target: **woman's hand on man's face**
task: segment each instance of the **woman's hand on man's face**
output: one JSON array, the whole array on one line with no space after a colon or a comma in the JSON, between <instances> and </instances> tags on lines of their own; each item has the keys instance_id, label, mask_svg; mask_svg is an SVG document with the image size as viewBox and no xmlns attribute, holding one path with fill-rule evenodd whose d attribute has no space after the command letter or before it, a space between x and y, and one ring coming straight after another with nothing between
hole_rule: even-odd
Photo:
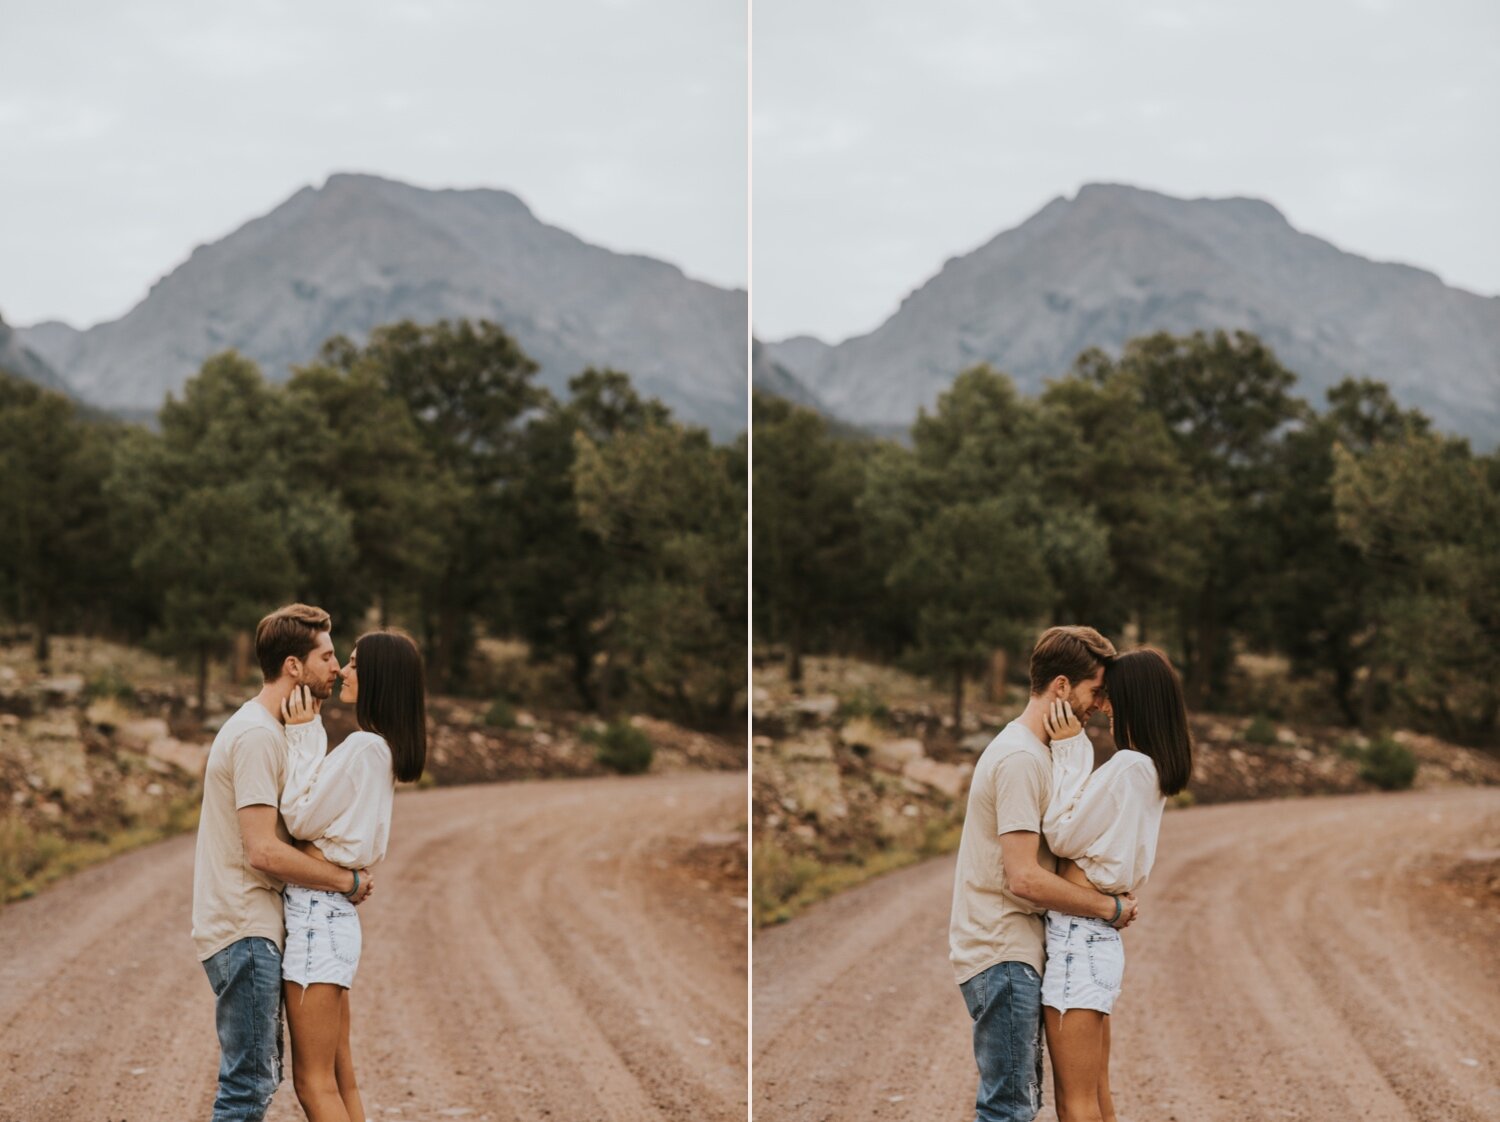
<instances>
[{"instance_id":1,"label":"woman's hand on man's face","mask_svg":"<svg viewBox=\"0 0 1500 1122\"><path fill-rule=\"evenodd\" d=\"M1044 717L1044 724L1050 739L1056 740L1069 738L1082 732L1083 727L1066 700L1058 697L1051 704L1049 711Z\"/></svg>"},{"instance_id":2,"label":"woman's hand on man's face","mask_svg":"<svg viewBox=\"0 0 1500 1122\"><path fill-rule=\"evenodd\" d=\"M321 702L312 696L307 686L296 686L282 705L282 719L285 724L298 724L310 722L320 712Z\"/></svg>"}]
</instances>

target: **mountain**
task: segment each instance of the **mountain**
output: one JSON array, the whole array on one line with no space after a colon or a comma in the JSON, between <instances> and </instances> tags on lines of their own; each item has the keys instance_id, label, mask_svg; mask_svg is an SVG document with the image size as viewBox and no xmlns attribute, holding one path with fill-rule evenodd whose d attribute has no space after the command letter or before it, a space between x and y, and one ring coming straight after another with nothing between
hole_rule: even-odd
<instances>
[{"instance_id":1,"label":"mountain","mask_svg":"<svg viewBox=\"0 0 1500 1122\"><path fill-rule=\"evenodd\" d=\"M1080 351L1095 345L1115 354L1132 337L1163 330L1179 334L1219 328L1254 331L1299 378L1299 393L1321 408L1324 390L1349 374L1386 381L1400 402L1426 411L1438 427L1492 448L1500 437L1500 299L1459 291L1419 268L1370 261L1293 228L1272 205L1248 198L1186 200L1128 186L1088 185L1072 199L1057 198L1021 225L948 262L875 331L831 346L803 338L768 344L768 353L843 419L866 426L908 425L967 367L984 362L1008 373L1028 392L1065 373Z\"/></svg>"},{"instance_id":2,"label":"mountain","mask_svg":"<svg viewBox=\"0 0 1500 1122\"><path fill-rule=\"evenodd\" d=\"M0 318L0 371L62 393L72 396L71 389L51 366L21 340L19 333Z\"/></svg>"},{"instance_id":3,"label":"mountain","mask_svg":"<svg viewBox=\"0 0 1500 1122\"><path fill-rule=\"evenodd\" d=\"M753 339L752 344L751 372L753 387L767 392L797 404L826 414L828 410L814 394L782 364L772 358L766 346L759 339Z\"/></svg>"},{"instance_id":4,"label":"mountain","mask_svg":"<svg viewBox=\"0 0 1500 1122\"><path fill-rule=\"evenodd\" d=\"M342 333L361 340L375 326L405 319L488 318L502 325L541 366L540 382L563 394L567 379L591 364L625 370L643 393L660 398L680 416L726 437L745 427L747 294L690 279L677 267L648 257L611 252L538 220L519 198L503 190L428 190L368 175L336 174L320 188L304 188L270 212L214 243L198 247L123 318L79 331L53 321L20 332L24 342L61 370L82 399L113 409L154 409L212 354L233 347L260 364L269 379L285 380L291 365L311 361L326 338Z\"/></svg>"}]
</instances>

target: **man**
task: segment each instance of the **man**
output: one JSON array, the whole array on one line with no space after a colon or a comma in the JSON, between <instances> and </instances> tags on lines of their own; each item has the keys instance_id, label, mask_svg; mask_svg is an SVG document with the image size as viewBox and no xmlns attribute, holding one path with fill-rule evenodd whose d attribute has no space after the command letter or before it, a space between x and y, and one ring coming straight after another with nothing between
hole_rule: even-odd
<instances>
[{"instance_id":1,"label":"man","mask_svg":"<svg viewBox=\"0 0 1500 1122\"><path fill-rule=\"evenodd\" d=\"M288 751L280 708L295 687L304 686L321 701L330 697L339 670L330 635L330 616L320 608L293 603L261 619L256 632L256 654L265 681L262 690L224 723L208 755L194 869L193 939L216 998L216 1022L221 1051L218 1089L212 1115L214 1122L259 1122L281 1078L281 957L285 935L281 889L286 882L346 894L356 905L368 896L374 882L367 869L354 873L295 849L278 812Z\"/></svg>"},{"instance_id":2,"label":"man","mask_svg":"<svg viewBox=\"0 0 1500 1122\"><path fill-rule=\"evenodd\" d=\"M1053 627L1039 638L1030 660L1030 699L1024 712L1001 731L982 753L973 775L958 856L950 924L950 957L967 1008L973 1020L973 1048L980 1075L975 1122L1031 1122L1041 1106L1042 1044L1041 981L1045 960L1045 910L1112 920L1124 928L1137 916L1134 897L1116 898L1072 883L1056 875L1057 861L1040 832L1051 783L1050 742L1043 719L1054 699L1065 698L1083 722L1099 705L1105 666L1117 653L1111 643L1091 627Z\"/></svg>"}]
</instances>

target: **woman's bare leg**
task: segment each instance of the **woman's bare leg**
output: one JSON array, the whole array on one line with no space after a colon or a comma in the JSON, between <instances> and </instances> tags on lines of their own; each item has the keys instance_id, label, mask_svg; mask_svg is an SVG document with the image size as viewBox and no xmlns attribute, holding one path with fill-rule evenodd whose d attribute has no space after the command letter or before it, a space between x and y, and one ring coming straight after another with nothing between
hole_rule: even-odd
<instances>
[{"instance_id":1,"label":"woman's bare leg","mask_svg":"<svg viewBox=\"0 0 1500 1122\"><path fill-rule=\"evenodd\" d=\"M1111 1040L1111 1015L1104 1015L1102 1033L1102 1051L1099 1081L1099 1107L1103 1122L1117 1122L1109 1083L1109 1067Z\"/></svg>"},{"instance_id":2,"label":"woman's bare leg","mask_svg":"<svg viewBox=\"0 0 1500 1122\"><path fill-rule=\"evenodd\" d=\"M1105 1015L1097 1011L1082 1009L1069 1010L1065 1017L1052 1007L1044 1007L1044 1021L1047 1037L1047 1045L1054 1071L1056 1106L1059 1122L1102 1122L1100 1081L1102 1069Z\"/></svg>"},{"instance_id":3,"label":"woman's bare leg","mask_svg":"<svg viewBox=\"0 0 1500 1122\"><path fill-rule=\"evenodd\" d=\"M350 1026L351 1018L349 990L341 990L341 1023L340 1038L335 1059L335 1076L339 1094L344 1104L350 1122L367 1122L355 1077L350 1044Z\"/></svg>"},{"instance_id":4,"label":"woman's bare leg","mask_svg":"<svg viewBox=\"0 0 1500 1122\"><path fill-rule=\"evenodd\" d=\"M309 1122L351 1122L335 1076L335 1064L343 1031L344 989L334 984L314 983L305 988L293 982L284 982L286 1013L291 1036L294 1089Z\"/></svg>"}]
</instances>

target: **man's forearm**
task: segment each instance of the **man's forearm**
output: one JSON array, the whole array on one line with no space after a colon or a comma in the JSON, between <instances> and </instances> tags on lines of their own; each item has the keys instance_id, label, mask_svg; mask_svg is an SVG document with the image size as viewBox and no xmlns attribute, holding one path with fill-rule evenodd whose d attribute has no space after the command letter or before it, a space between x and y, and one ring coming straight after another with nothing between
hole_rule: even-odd
<instances>
[{"instance_id":1,"label":"man's forearm","mask_svg":"<svg viewBox=\"0 0 1500 1122\"><path fill-rule=\"evenodd\" d=\"M1092 917L1110 920L1116 913L1114 898L1091 888L1084 887L1039 867L1029 873L1023 885L1011 888L1015 894L1042 908L1070 915Z\"/></svg>"},{"instance_id":2,"label":"man's forearm","mask_svg":"<svg viewBox=\"0 0 1500 1122\"><path fill-rule=\"evenodd\" d=\"M354 877L352 872L323 859L313 857L277 839L274 844L268 845L255 867L284 882L312 889L347 893L352 889Z\"/></svg>"}]
</instances>

